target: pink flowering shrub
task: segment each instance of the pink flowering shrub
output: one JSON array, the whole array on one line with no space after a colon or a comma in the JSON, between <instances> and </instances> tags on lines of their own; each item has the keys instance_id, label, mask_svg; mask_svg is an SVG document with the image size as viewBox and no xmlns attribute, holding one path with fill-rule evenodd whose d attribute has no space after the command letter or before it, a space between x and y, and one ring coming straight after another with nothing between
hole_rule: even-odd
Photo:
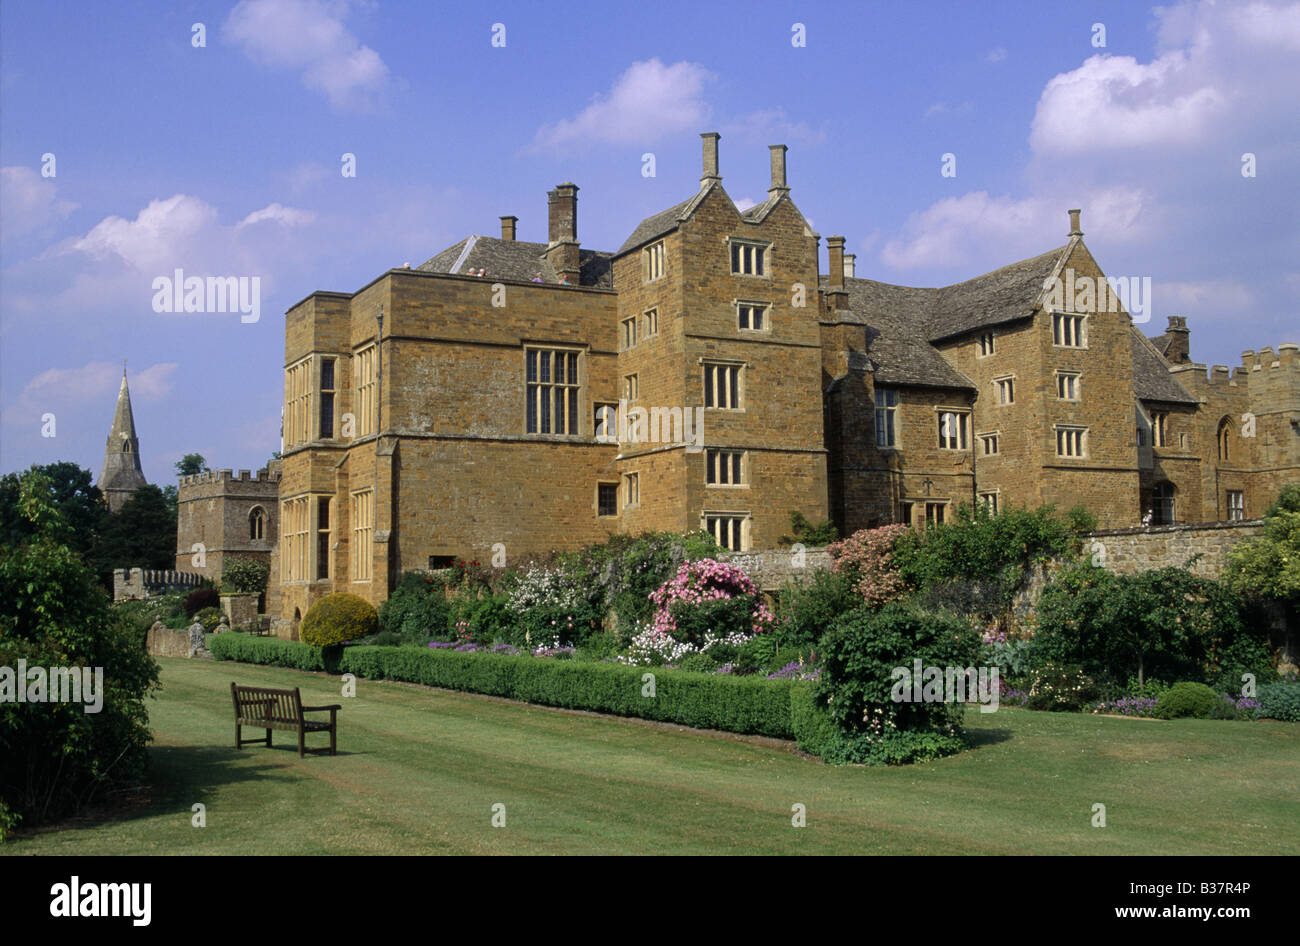
<instances>
[{"instance_id":1,"label":"pink flowering shrub","mask_svg":"<svg viewBox=\"0 0 1300 946\"><path fill-rule=\"evenodd\" d=\"M735 631L757 634L766 632L772 626L773 616L759 594L759 589L744 571L734 565L707 558L683 563L674 576L648 596L656 607L651 630L655 634L694 644L701 643L707 631L725 634Z\"/></svg>"},{"instance_id":2,"label":"pink flowering shrub","mask_svg":"<svg viewBox=\"0 0 1300 946\"><path fill-rule=\"evenodd\" d=\"M906 592L906 583L899 575L892 560L894 547L898 539L909 532L909 526L902 524L894 524L872 529L861 530L827 547L832 560L831 571L845 575L866 604L877 608L892 601L900 600Z\"/></svg>"}]
</instances>

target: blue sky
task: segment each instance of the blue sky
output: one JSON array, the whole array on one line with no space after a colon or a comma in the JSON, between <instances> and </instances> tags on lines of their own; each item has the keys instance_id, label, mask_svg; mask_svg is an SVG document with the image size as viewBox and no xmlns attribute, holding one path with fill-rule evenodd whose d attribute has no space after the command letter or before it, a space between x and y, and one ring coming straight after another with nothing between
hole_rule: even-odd
<instances>
[{"instance_id":1,"label":"blue sky","mask_svg":"<svg viewBox=\"0 0 1300 946\"><path fill-rule=\"evenodd\" d=\"M469 233L497 234L499 214L518 215L521 240L545 240L545 191L566 179L580 185L578 232L584 247L616 249L640 218L689 197L700 178L700 131L720 131L723 184L738 203L766 197L769 144L786 143L792 197L822 235L845 234L860 276L910 285L947 285L1063 244L1069 207L1082 207L1085 239L1109 275L1152 277L1154 335L1171 315L1188 316L1196 361L1238 364L1241 350L1300 340L1300 4L1257 2L1148 6L1138 3L675 3L463 4L302 0L95 4L5 0L0 22L0 472L69 458L99 473L123 358L127 358L144 468L150 482L173 482L173 461L197 450L215 467L258 468L279 446L284 310L315 289L354 291L389 267L418 263ZM237 313L155 313L152 280L179 267L188 275L260 276L261 319L245 324ZM356 155L356 178L341 175L342 154ZM944 153L956 155L956 177L939 174ZM56 437L42 437L43 414L56 415ZM1242 176L1244 153L1255 154L1256 176ZM655 177L641 175L645 152L656 157ZM504 24L505 46L492 45L495 23ZM806 46L793 46L794 25L803 23ZM195 47L193 25L202 23L206 45Z\"/></svg>"}]
</instances>

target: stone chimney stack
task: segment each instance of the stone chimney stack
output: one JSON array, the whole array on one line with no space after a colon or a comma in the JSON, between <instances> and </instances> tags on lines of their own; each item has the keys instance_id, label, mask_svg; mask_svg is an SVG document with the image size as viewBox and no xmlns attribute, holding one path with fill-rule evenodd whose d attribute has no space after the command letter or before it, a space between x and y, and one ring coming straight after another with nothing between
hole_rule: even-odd
<instances>
[{"instance_id":1,"label":"stone chimney stack","mask_svg":"<svg viewBox=\"0 0 1300 946\"><path fill-rule=\"evenodd\" d=\"M836 235L827 238L828 256L828 267L829 283L832 289L843 289L845 272L845 256L844 251L845 237Z\"/></svg>"},{"instance_id":2,"label":"stone chimney stack","mask_svg":"<svg viewBox=\"0 0 1300 946\"><path fill-rule=\"evenodd\" d=\"M847 252L844 256L844 275L845 279L855 278L855 268L856 254L848 254Z\"/></svg>"},{"instance_id":3,"label":"stone chimney stack","mask_svg":"<svg viewBox=\"0 0 1300 946\"><path fill-rule=\"evenodd\" d=\"M826 298L828 308L832 311L848 308L848 296L845 286L845 259L844 250L845 240L843 236L836 235L827 237L828 259L828 287Z\"/></svg>"},{"instance_id":4,"label":"stone chimney stack","mask_svg":"<svg viewBox=\"0 0 1300 946\"><path fill-rule=\"evenodd\" d=\"M1070 220L1070 231L1069 236L1083 236L1080 220L1081 209L1070 209L1068 212Z\"/></svg>"},{"instance_id":5,"label":"stone chimney stack","mask_svg":"<svg viewBox=\"0 0 1300 946\"><path fill-rule=\"evenodd\" d=\"M518 218L515 216L501 216L501 240L512 242L516 240L516 231Z\"/></svg>"},{"instance_id":6,"label":"stone chimney stack","mask_svg":"<svg viewBox=\"0 0 1300 946\"><path fill-rule=\"evenodd\" d=\"M721 135L717 132L701 133L703 148L703 163L701 184L704 185L712 181L721 182L721 177L719 171L719 150L718 143Z\"/></svg>"},{"instance_id":7,"label":"stone chimney stack","mask_svg":"<svg viewBox=\"0 0 1300 946\"><path fill-rule=\"evenodd\" d=\"M787 185L786 166L786 154L788 150L786 145L769 145L771 168L771 183L768 191L770 199L790 193Z\"/></svg>"},{"instance_id":8,"label":"stone chimney stack","mask_svg":"<svg viewBox=\"0 0 1300 946\"><path fill-rule=\"evenodd\" d=\"M578 283L580 274L579 245L576 232L577 192L579 188L570 182L564 182L548 193L548 247L546 253L547 258L559 277L574 285Z\"/></svg>"},{"instance_id":9,"label":"stone chimney stack","mask_svg":"<svg viewBox=\"0 0 1300 946\"><path fill-rule=\"evenodd\" d=\"M1168 318L1168 326L1165 333L1169 340L1165 354L1166 359L1172 364L1184 364L1190 362L1190 331L1187 326L1185 317L1172 316Z\"/></svg>"}]
</instances>

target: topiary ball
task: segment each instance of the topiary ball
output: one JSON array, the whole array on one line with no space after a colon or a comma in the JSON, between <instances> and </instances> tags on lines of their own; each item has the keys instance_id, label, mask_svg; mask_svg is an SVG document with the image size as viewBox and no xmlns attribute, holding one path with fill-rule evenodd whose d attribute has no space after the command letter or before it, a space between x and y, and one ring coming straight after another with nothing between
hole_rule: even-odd
<instances>
[{"instance_id":1,"label":"topiary ball","mask_svg":"<svg viewBox=\"0 0 1300 946\"><path fill-rule=\"evenodd\" d=\"M1208 718L1222 699L1212 688L1200 683L1182 682L1176 684L1160 696L1153 715L1162 719L1169 719L1185 717L1200 718Z\"/></svg>"},{"instance_id":2,"label":"topiary ball","mask_svg":"<svg viewBox=\"0 0 1300 946\"><path fill-rule=\"evenodd\" d=\"M372 605L357 595L345 593L337 593L326 596L311 607L303 620L300 631L301 641L317 647L325 647L367 636L376 632L378 621L377 612Z\"/></svg>"}]
</instances>

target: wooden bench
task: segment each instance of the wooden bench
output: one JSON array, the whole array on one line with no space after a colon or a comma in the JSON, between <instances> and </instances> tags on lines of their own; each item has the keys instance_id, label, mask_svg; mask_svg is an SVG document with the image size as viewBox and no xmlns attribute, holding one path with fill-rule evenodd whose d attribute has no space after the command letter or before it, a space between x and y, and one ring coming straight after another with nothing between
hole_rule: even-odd
<instances>
[{"instance_id":1,"label":"wooden bench","mask_svg":"<svg viewBox=\"0 0 1300 946\"><path fill-rule=\"evenodd\" d=\"M242 748L244 744L263 743L268 747L272 745L272 731L278 729L297 733L299 757L305 756L305 733L328 731L330 738L329 755L336 755L336 713L342 706L338 704L323 706L303 706L299 689L285 690L240 686L232 681L231 690L235 710L236 748ZM265 738L242 739L242 726L265 729ZM327 711L331 714L328 722L307 720L304 713Z\"/></svg>"}]
</instances>

